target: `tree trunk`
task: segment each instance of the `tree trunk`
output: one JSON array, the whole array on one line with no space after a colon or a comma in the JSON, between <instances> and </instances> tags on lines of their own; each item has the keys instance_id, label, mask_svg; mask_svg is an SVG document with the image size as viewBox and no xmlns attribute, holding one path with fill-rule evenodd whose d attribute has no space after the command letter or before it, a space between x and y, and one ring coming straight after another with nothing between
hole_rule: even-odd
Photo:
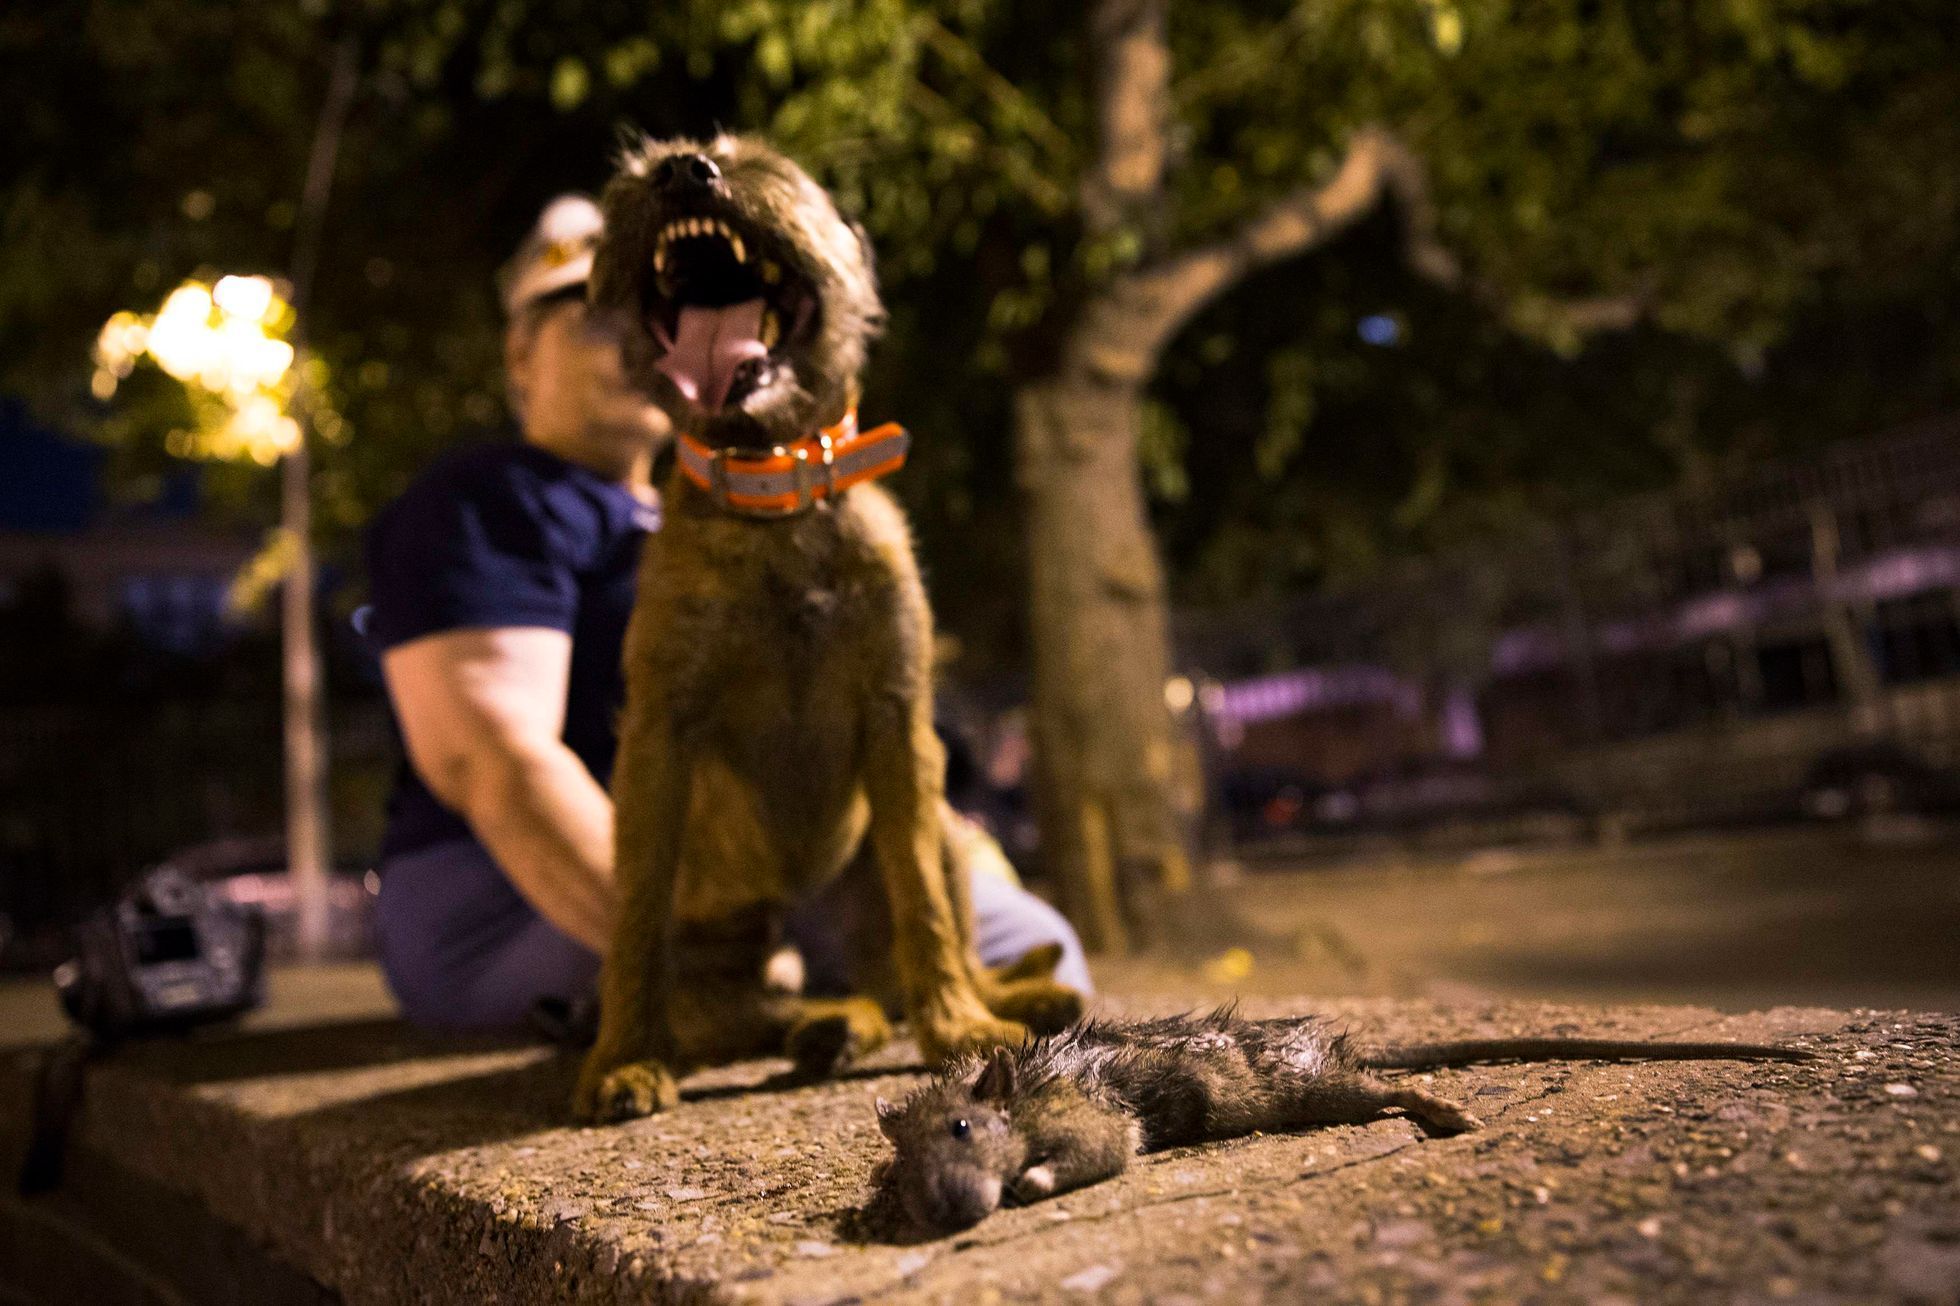
<instances>
[{"instance_id":1,"label":"tree trunk","mask_svg":"<svg viewBox=\"0 0 1960 1306\"><path fill-rule=\"evenodd\" d=\"M1165 697L1169 648L1163 574L1149 529L1136 453L1142 395L1140 383L1110 380L1078 366L1021 387L1016 396L1017 476L1028 514L1034 666L1031 732L1044 861L1056 877L1066 910L1092 951L1123 952L1137 926L1149 930L1156 894L1179 895L1189 888L1189 868L1172 805L1173 728Z\"/></svg>"},{"instance_id":2,"label":"tree trunk","mask_svg":"<svg viewBox=\"0 0 1960 1306\"><path fill-rule=\"evenodd\" d=\"M1879 676L1862 634L1863 623L1853 612L1849 603L1838 593L1842 544L1838 518L1829 504L1820 500L1810 506L1812 573L1818 597L1818 611L1825 634L1833 673L1844 699L1849 703L1854 734L1860 738L1871 738L1882 732L1883 706Z\"/></svg>"}]
</instances>

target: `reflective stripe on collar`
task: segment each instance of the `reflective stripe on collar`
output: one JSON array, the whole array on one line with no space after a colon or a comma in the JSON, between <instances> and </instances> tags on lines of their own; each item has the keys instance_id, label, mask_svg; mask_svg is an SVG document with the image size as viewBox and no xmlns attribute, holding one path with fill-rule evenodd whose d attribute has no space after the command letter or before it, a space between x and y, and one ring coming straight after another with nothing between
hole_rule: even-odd
<instances>
[{"instance_id":1,"label":"reflective stripe on collar","mask_svg":"<svg viewBox=\"0 0 1960 1306\"><path fill-rule=\"evenodd\" d=\"M859 433L854 409L834 426L789 445L754 454L726 449L711 449L689 435L680 436L677 453L680 470L723 508L742 515L769 517L794 515L855 485L892 472L903 464L909 447L909 435L895 423L887 423L871 431Z\"/></svg>"}]
</instances>

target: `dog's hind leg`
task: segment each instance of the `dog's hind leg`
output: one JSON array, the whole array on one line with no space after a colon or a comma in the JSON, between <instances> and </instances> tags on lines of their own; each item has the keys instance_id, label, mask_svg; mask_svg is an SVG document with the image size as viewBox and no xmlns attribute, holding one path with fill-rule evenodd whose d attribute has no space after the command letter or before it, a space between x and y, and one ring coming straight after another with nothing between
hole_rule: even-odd
<instances>
[{"instance_id":1,"label":"dog's hind leg","mask_svg":"<svg viewBox=\"0 0 1960 1306\"><path fill-rule=\"evenodd\" d=\"M798 1077L814 1079L829 1077L890 1041L893 1031L879 1003L867 997L823 998L784 998L791 1019L783 1043L783 1051L795 1064Z\"/></svg>"},{"instance_id":2,"label":"dog's hind leg","mask_svg":"<svg viewBox=\"0 0 1960 1306\"><path fill-rule=\"evenodd\" d=\"M1052 976L1063 955L1060 944L1039 945L1002 968L983 966L975 950L977 931L969 879L975 872L975 835L995 857L1003 856L995 846L948 807L942 806L942 866L945 893L954 915L969 975L984 1004L996 1015L1027 1024L1037 1032L1054 1032L1079 1015L1083 1005L1076 991L1054 983ZM872 852L867 846L821 893L820 903L825 924L837 932L846 969L847 991L875 999L885 1012L896 1014L906 1009L903 985L894 959L895 945L892 908Z\"/></svg>"},{"instance_id":3,"label":"dog's hind leg","mask_svg":"<svg viewBox=\"0 0 1960 1306\"><path fill-rule=\"evenodd\" d=\"M1010 963L997 967L981 967L986 979L1003 984L1026 980L1046 980L1052 978L1065 954L1063 946L1058 941L1035 946Z\"/></svg>"},{"instance_id":4,"label":"dog's hind leg","mask_svg":"<svg viewBox=\"0 0 1960 1306\"><path fill-rule=\"evenodd\" d=\"M772 986L767 973L782 943L781 911L772 905L760 903L708 919L686 921L677 927L674 941L675 983L668 1009L679 1066L717 1065L782 1053L785 1034L798 1018L796 989Z\"/></svg>"},{"instance_id":5,"label":"dog's hind leg","mask_svg":"<svg viewBox=\"0 0 1960 1306\"><path fill-rule=\"evenodd\" d=\"M770 989L752 980L684 978L674 1001L673 1018L685 1065L725 1064L757 1057L784 1055L795 1061L798 1078L814 1079L829 1077L890 1041L893 1030L880 1005L867 997L811 998Z\"/></svg>"},{"instance_id":6,"label":"dog's hind leg","mask_svg":"<svg viewBox=\"0 0 1960 1306\"><path fill-rule=\"evenodd\" d=\"M1050 979L1028 979L1004 982L983 978L979 985L982 1000L995 1015L1021 1023L1039 1036L1056 1033L1082 1018L1086 1005L1083 996L1076 990Z\"/></svg>"},{"instance_id":7,"label":"dog's hind leg","mask_svg":"<svg viewBox=\"0 0 1960 1306\"><path fill-rule=\"evenodd\" d=\"M1081 994L1051 978L1064 953L1060 944L1039 945L1002 968L986 967L977 954L978 928L972 900L972 876L996 873L981 867L986 858L1006 859L989 835L946 805L942 805L943 854L941 860L948 898L954 908L970 972L981 999L993 1014L1022 1024L1038 1035L1056 1033L1081 1017L1086 1006Z\"/></svg>"},{"instance_id":8,"label":"dog's hind leg","mask_svg":"<svg viewBox=\"0 0 1960 1306\"><path fill-rule=\"evenodd\" d=\"M784 945L783 911L769 903L690 923L678 928L675 947L677 981L669 1009L680 1066L717 1065L766 1056L786 1055L796 1062L799 1078L825 1078L891 1040L891 1025L877 1002L863 997L815 998L802 996L800 975L788 984L772 983L770 969Z\"/></svg>"}]
</instances>

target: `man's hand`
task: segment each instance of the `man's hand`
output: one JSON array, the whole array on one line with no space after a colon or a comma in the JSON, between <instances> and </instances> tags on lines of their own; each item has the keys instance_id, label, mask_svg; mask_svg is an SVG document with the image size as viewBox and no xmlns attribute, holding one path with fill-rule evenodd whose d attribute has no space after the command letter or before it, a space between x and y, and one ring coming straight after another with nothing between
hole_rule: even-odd
<instances>
[{"instance_id":1,"label":"man's hand","mask_svg":"<svg viewBox=\"0 0 1960 1306\"><path fill-rule=\"evenodd\" d=\"M561 738L571 655L570 635L547 628L513 627L448 631L403 643L383 655L385 677L415 771L436 797L462 815L526 899L558 928L603 956L610 942L613 908L613 810L609 797Z\"/></svg>"}]
</instances>

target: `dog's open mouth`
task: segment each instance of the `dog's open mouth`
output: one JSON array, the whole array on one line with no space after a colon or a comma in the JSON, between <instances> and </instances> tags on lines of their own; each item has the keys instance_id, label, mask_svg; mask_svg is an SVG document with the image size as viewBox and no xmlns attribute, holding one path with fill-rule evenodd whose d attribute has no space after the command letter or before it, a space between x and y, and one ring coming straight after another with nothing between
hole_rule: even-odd
<instances>
[{"instance_id":1,"label":"dog's open mouth","mask_svg":"<svg viewBox=\"0 0 1960 1306\"><path fill-rule=\"evenodd\" d=\"M653 274L645 283L644 319L664 354L656 364L686 399L711 412L735 405L768 384L782 365L785 350L808 335L815 319L816 297L810 283L773 239L750 230L728 216L705 213L670 218L657 231L651 256Z\"/></svg>"}]
</instances>

